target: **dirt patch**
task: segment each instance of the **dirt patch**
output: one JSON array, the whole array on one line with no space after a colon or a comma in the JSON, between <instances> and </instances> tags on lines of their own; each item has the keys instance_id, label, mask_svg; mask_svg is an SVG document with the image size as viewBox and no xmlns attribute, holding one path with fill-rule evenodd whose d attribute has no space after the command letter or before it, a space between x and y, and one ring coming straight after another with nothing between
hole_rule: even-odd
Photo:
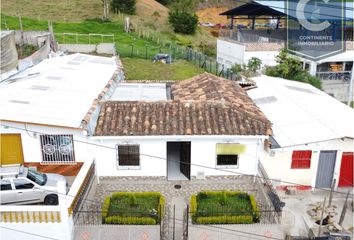
<instances>
[{"instance_id":1,"label":"dirt patch","mask_svg":"<svg viewBox=\"0 0 354 240\"><path fill-rule=\"evenodd\" d=\"M228 24L229 22L229 21L226 16L223 16L219 15L219 14L228 10L230 8L228 7L209 7L211 8L207 8L200 10L199 9L196 13L199 19L199 22L206 23L206 22L216 24Z\"/></svg>"},{"instance_id":2,"label":"dirt patch","mask_svg":"<svg viewBox=\"0 0 354 240\"><path fill-rule=\"evenodd\" d=\"M167 18L169 9L161 4L154 0L137 0L136 9L137 7L137 15L140 17L153 17L165 19Z\"/></svg>"}]
</instances>

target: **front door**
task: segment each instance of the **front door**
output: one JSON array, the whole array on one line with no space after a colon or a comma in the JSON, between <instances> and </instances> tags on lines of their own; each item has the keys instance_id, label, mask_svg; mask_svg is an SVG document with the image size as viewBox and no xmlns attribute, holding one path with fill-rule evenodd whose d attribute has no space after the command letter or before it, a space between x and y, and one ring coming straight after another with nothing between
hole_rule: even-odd
<instances>
[{"instance_id":1,"label":"front door","mask_svg":"<svg viewBox=\"0 0 354 240\"><path fill-rule=\"evenodd\" d=\"M167 179L170 180L189 180L190 178L190 165L191 143L189 142L167 142Z\"/></svg>"},{"instance_id":2,"label":"front door","mask_svg":"<svg viewBox=\"0 0 354 240\"><path fill-rule=\"evenodd\" d=\"M1 154L0 165L15 164L22 164L24 161L22 149L21 135L19 134L0 134L0 148Z\"/></svg>"},{"instance_id":3,"label":"front door","mask_svg":"<svg viewBox=\"0 0 354 240\"><path fill-rule=\"evenodd\" d=\"M180 161L180 171L189 181L190 179L190 172L191 168L190 164L191 144L190 142L181 142Z\"/></svg>"},{"instance_id":4,"label":"front door","mask_svg":"<svg viewBox=\"0 0 354 240\"><path fill-rule=\"evenodd\" d=\"M332 184L332 181L334 172L336 157L337 151L321 151L320 154L318 166L317 171L316 183L316 187L321 188L330 188Z\"/></svg>"},{"instance_id":5,"label":"front door","mask_svg":"<svg viewBox=\"0 0 354 240\"><path fill-rule=\"evenodd\" d=\"M354 186L353 177L353 165L354 153L352 152L344 152L342 156L340 172L338 187L350 187Z\"/></svg>"}]
</instances>

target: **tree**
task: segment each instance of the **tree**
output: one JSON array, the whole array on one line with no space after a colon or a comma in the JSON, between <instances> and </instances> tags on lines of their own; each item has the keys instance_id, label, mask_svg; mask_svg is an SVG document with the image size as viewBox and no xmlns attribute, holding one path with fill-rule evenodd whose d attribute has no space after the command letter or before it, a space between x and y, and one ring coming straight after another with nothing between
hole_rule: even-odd
<instances>
[{"instance_id":1,"label":"tree","mask_svg":"<svg viewBox=\"0 0 354 240\"><path fill-rule=\"evenodd\" d=\"M168 19L170 24L172 25L174 32L178 33L189 34L194 34L197 28L198 20L198 18L196 14L189 13L185 11L181 10L170 10Z\"/></svg>"},{"instance_id":2,"label":"tree","mask_svg":"<svg viewBox=\"0 0 354 240\"><path fill-rule=\"evenodd\" d=\"M287 79L292 80L308 83L320 89L321 89L321 81L316 77L311 75L305 70L303 70L302 66L302 62L298 59L294 57L288 55L288 53L284 49L279 52L276 58L277 65L273 67L269 66L266 66L265 74L270 76L279 77Z\"/></svg>"},{"instance_id":3,"label":"tree","mask_svg":"<svg viewBox=\"0 0 354 240\"><path fill-rule=\"evenodd\" d=\"M112 0L112 8L115 13L116 13L120 12L128 14L133 15L136 13L136 0Z\"/></svg>"},{"instance_id":4,"label":"tree","mask_svg":"<svg viewBox=\"0 0 354 240\"><path fill-rule=\"evenodd\" d=\"M247 66L248 70L254 73L258 73L256 72L261 69L262 62L259 58L255 57L253 57L248 61Z\"/></svg>"},{"instance_id":5,"label":"tree","mask_svg":"<svg viewBox=\"0 0 354 240\"><path fill-rule=\"evenodd\" d=\"M103 19L106 20L109 18L109 2L111 1L107 0L102 0L103 6Z\"/></svg>"}]
</instances>

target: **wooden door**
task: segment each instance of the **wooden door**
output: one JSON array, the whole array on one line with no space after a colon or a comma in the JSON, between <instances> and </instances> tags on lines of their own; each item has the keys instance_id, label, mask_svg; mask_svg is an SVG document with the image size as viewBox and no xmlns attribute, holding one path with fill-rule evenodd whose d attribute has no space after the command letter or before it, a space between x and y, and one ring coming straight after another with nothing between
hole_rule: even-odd
<instances>
[{"instance_id":1,"label":"wooden door","mask_svg":"<svg viewBox=\"0 0 354 240\"><path fill-rule=\"evenodd\" d=\"M340 187L349 187L354 186L353 177L353 159L354 153L352 152L344 152L342 156L340 172L339 180L338 185Z\"/></svg>"},{"instance_id":2,"label":"wooden door","mask_svg":"<svg viewBox=\"0 0 354 240\"><path fill-rule=\"evenodd\" d=\"M22 164L24 161L23 153L22 148L21 135L19 134L0 134L0 146L1 154L0 165L15 164Z\"/></svg>"}]
</instances>

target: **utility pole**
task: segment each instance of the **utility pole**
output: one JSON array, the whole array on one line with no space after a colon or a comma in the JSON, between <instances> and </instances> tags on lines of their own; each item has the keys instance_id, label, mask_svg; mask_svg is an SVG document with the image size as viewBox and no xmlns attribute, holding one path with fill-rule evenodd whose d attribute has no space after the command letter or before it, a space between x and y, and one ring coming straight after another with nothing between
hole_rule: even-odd
<instances>
[{"instance_id":1,"label":"utility pole","mask_svg":"<svg viewBox=\"0 0 354 240\"><path fill-rule=\"evenodd\" d=\"M326 198L324 198L323 206L322 207L320 221L318 233L318 237L320 237L321 233L322 223L323 225L323 217L325 209L326 202Z\"/></svg>"},{"instance_id":2,"label":"utility pole","mask_svg":"<svg viewBox=\"0 0 354 240\"><path fill-rule=\"evenodd\" d=\"M332 200L334 188L336 183L336 179L333 179L332 187L331 188L330 193L328 206L330 207L332 203Z\"/></svg>"},{"instance_id":3,"label":"utility pole","mask_svg":"<svg viewBox=\"0 0 354 240\"><path fill-rule=\"evenodd\" d=\"M354 60L353 63L351 73L350 83L349 85L348 100L347 105L350 106L351 104L352 99L353 101L353 89L354 73Z\"/></svg>"}]
</instances>

